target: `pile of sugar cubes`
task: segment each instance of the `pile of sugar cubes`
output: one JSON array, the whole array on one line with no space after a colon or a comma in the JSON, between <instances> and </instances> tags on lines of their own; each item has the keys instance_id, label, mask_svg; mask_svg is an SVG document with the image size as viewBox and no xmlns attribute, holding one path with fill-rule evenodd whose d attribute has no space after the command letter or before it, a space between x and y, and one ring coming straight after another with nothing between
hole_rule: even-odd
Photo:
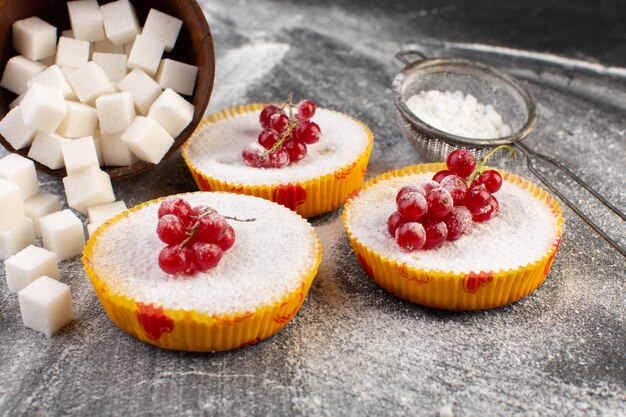
<instances>
[{"instance_id":1,"label":"pile of sugar cubes","mask_svg":"<svg viewBox=\"0 0 626 417\"><path fill-rule=\"evenodd\" d=\"M128 0L114 1L100 6L96 0L78 0L67 3L72 30L63 31L57 42L57 28L36 16L14 22L12 28L14 49L20 54L11 58L4 69L0 85L19 96L10 104L11 110L0 122L0 134L17 150L29 147L28 157L52 169L68 168L65 147L75 141L89 136L95 145L99 166L128 166L139 160L155 164L161 161L178 136L192 121L195 107L183 97L193 95L198 70L195 66L164 57L175 46L182 24L181 20L151 8L142 29L133 6ZM79 179L100 183L102 175L92 170Z\"/></svg>"},{"instance_id":2,"label":"pile of sugar cubes","mask_svg":"<svg viewBox=\"0 0 626 417\"><path fill-rule=\"evenodd\" d=\"M69 286L58 281L60 277L58 262L72 258L82 253L85 243L83 223L75 213L68 209L62 211L59 196L41 191L33 161L16 154L11 154L0 159L0 257L4 262L7 285L10 291L17 293L24 326L51 335L73 319L71 291ZM127 208L123 201L109 202L112 195L109 178L97 165L86 164L82 168L76 165L78 158L67 158L73 174L64 179L74 183L84 176L105 174L101 181L107 191L89 189L98 181L85 181L84 188L74 184L65 185L75 198L89 215L89 230L91 234L98 226ZM74 144L88 143L92 148L87 154L95 155L92 138L70 142ZM69 148L65 153L69 156L77 150ZM42 247L35 246L41 238ZM78 192L72 187L79 187Z\"/></svg>"}]
</instances>

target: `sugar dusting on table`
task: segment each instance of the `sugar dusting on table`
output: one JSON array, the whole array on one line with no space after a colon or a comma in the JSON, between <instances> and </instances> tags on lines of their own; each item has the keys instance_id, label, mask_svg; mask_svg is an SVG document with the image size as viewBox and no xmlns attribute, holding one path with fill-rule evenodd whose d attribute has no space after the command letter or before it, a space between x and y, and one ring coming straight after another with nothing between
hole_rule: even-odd
<instances>
[{"instance_id":1,"label":"sugar dusting on table","mask_svg":"<svg viewBox=\"0 0 626 417\"><path fill-rule=\"evenodd\" d=\"M122 294L142 302L173 309L193 310L213 314L230 314L246 312L280 300L300 286L305 273L313 268L316 261L315 243L316 238L312 227L291 210L259 198L233 194L211 193L195 193L182 196L192 205L206 204L214 208L223 215L245 219L254 218L253 222L228 221L236 233L236 244L225 254L217 267L209 271L191 276L175 276L164 273L158 266L157 259L159 251L165 246L158 238L156 232L158 203L151 204L112 225L98 238L91 261L95 272L115 293Z\"/></svg>"}]
</instances>

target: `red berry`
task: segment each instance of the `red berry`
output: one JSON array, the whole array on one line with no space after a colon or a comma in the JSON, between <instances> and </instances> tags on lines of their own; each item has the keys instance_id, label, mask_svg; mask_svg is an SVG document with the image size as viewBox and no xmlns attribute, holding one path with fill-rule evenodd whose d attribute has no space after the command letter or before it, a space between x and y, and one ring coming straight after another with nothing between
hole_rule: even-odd
<instances>
[{"instance_id":1,"label":"red berry","mask_svg":"<svg viewBox=\"0 0 626 417\"><path fill-rule=\"evenodd\" d=\"M421 194L422 190L421 186L417 185L410 184L410 185L403 186L399 191L396 196L396 203L399 203L398 202L402 196L410 192L417 192Z\"/></svg>"},{"instance_id":2,"label":"red berry","mask_svg":"<svg viewBox=\"0 0 626 417\"><path fill-rule=\"evenodd\" d=\"M310 100L302 100L298 105L298 109L297 111L298 117L301 121L305 121L311 119L315 113L316 105Z\"/></svg>"},{"instance_id":3,"label":"red berry","mask_svg":"<svg viewBox=\"0 0 626 417\"><path fill-rule=\"evenodd\" d=\"M272 152L269 156L269 163L271 167L278 168L282 168L288 165L290 162L289 152L282 147Z\"/></svg>"},{"instance_id":4,"label":"red berry","mask_svg":"<svg viewBox=\"0 0 626 417\"><path fill-rule=\"evenodd\" d=\"M414 251L422 248L426 240L426 234L422 224L415 222L410 222L400 225L397 229L395 235L396 243L403 249L407 251Z\"/></svg>"},{"instance_id":5,"label":"red berry","mask_svg":"<svg viewBox=\"0 0 626 417\"><path fill-rule=\"evenodd\" d=\"M271 129L270 122L271 116L277 113L281 114L283 111L278 107L274 105L269 105L264 107L260 114L259 120L262 127L267 130Z\"/></svg>"},{"instance_id":6,"label":"red berry","mask_svg":"<svg viewBox=\"0 0 626 417\"><path fill-rule=\"evenodd\" d=\"M435 248L441 246L447 240L448 230L446 224L442 221L432 220L424 221L423 226L425 230L426 236L424 247L426 249Z\"/></svg>"},{"instance_id":7,"label":"red berry","mask_svg":"<svg viewBox=\"0 0 626 417\"><path fill-rule=\"evenodd\" d=\"M270 119L270 125L272 129L280 135L280 134L284 133L289 125L290 121L289 117L284 114L273 114Z\"/></svg>"},{"instance_id":8,"label":"red berry","mask_svg":"<svg viewBox=\"0 0 626 417\"><path fill-rule=\"evenodd\" d=\"M389 234L393 237L395 237L395 233L397 228L401 225L410 221L402 216L399 212L396 211L390 215L387 222L388 230Z\"/></svg>"},{"instance_id":9,"label":"red berry","mask_svg":"<svg viewBox=\"0 0 626 417\"><path fill-rule=\"evenodd\" d=\"M477 186L472 186L467 193L464 205L469 209L472 214L481 213L489 204L492 196L482 184Z\"/></svg>"},{"instance_id":10,"label":"red berry","mask_svg":"<svg viewBox=\"0 0 626 417\"><path fill-rule=\"evenodd\" d=\"M242 156L246 165L253 167L259 168L268 166L269 162L268 158L265 154L266 150L264 147L257 143L250 143L244 148L242 152Z\"/></svg>"},{"instance_id":11,"label":"red berry","mask_svg":"<svg viewBox=\"0 0 626 417\"><path fill-rule=\"evenodd\" d=\"M231 248L234 244L236 239L236 235L234 229L228 223L223 237L216 243L221 247L222 251L226 251Z\"/></svg>"},{"instance_id":12,"label":"red berry","mask_svg":"<svg viewBox=\"0 0 626 417\"><path fill-rule=\"evenodd\" d=\"M184 248L176 245L169 245L162 249L159 254L158 261L159 267L165 272L169 274L179 274L185 272L189 266L190 260Z\"/></svg>"},{"instance_id":13,"label":"red berry","mask_svg":"<svg viewBox=\"0 0 626 417\"><path fill-rule=\"evenodd\" d=\"M447 240L454 241L469 231L472 221L472 215L468 208L464 206L455 206L449 214L443 219L446 225L448 230Z\"/></svg>"},{"instance_id":14,"label":"red berry","mask_svg":"<svg viewBox=\"0 0 626 417\"><path fill-rule=\"evenodd\" d=\"M196 242L191 249L192 258L193 262L200 271L205 271L214 268L220 262L222 255L222 250L219 245L212 243Z\"/></svg>"},{"instance_id":15,"label":"red berry","mask_svg":"<svg viewBox=\"0 0 626 417\"><path fill-rule=\"evenodd\" d=\"M178 217L185 222L187 218L191 213L192 209L190 205L186 201L181 198L177 197L173 197L165 200L160 204L158 211L158 217L160 218L167 214L171 214Z\"/></svg>"},{"instance_id":16,"label":"red berry","mask_svg":"<svg viewBox=\"0 0 626 417\"><path fill-rule=\"evenodd\" d=\"M268 130L264 130L259 134L258 139L258 143L266 149L271 149L279 140L279 138L277 134L273 131Z\"/></svg>"},{"instance_id":17,"label":"red berry","mask_svg":"<svg viewBox=\"0 0 626 417\"><path fill-rule=\"evenodd\" d=\"M453 199L449 192L441 188L439 188L430 191L426 196L426 200L428 205L428 212L427 216L431 219L440 219L444 218L447 214L451 212L454 205Z\"/></svg>"},{"instance_id":18,"label":"red berry","mask_svg":"<svg viewBox=\"0 0 626 417\"><path fill-rule=\"evenodd\" d=\"M227 223L223 216L222 216L217 213L213 213L201 218L200 219L200 223L196 233L199 240L206 243L216 243L224 236L226 229Z\"/></svg>"},{"instance_id":19,"label":"red berry","mask_svg":"<svg viewBox=\"0 0 626 417\"><path fill-rule=\"evenodd\" d=\"M319 126L315 122L309 121L304 121L296 128L295 133L295 138L307 144L313 144L319 141L321 134L321 130Z\"/></svg>"},{"instance_id":20,"label":"red berry","mask_svg":"<svg viewBox=\"0 0 626 417\"><path fill-rule=\"evenodd\" d=\"M495 193L501 188L502 182L502 177L497 171L493 170L487 170L475 178L471 186L478 185L484 185L487 190L491 193Z\"/></svg>"},{"instance_id":21,"label":"red berry","mask_svg":"<svg viewBox=\"0 0 626 417\"><path fill-rule=\"evenodd\" d=\"M490 201L488 205L481 212L477 213L472 213L472 219L476 222L484 222L490 220L495 217L498 213L499 209L499 204L495 196L492 196Z\"/></svg>"},{"instance_id":22,"label":"red berry","mask_svg":"<svg viewBox=\"0 0 626 417\"><path fill-rule=\"evenodd\" d=\"M457 175L453 174L446 177L440 182L441 188L449 192L453 199L455 205L461 205L464 201L468 191L467 183L460 177Z\"/></svg>"},{"instance_id":23,"label":"red berry","mask_svg":"<svg viewBox=\"0 0 626 417\"><path fill-rule=\"evenodd\" d=\"M436 183L441 183L442 180L446 177L454 174L452 171L448 170L441 170L434 174L432 180L438 182Z\"/></svg>"},{"instance_id":24,"label":"red berry","mask_svg":"<svg viewBox=\"0 0 626 417\"><path fill-rule=\"evenodd\" d=\"M304 158L307 154L307 145L299 140L291 139L284 142L284 148L288 151L289 155L290 162L297 162Z\"/></svg>"},{"instance_id":25,"label":"red berry","mask_svg":"<svg viewBox=\"0 0 626 417\"><path fill-rule=\"evenodd\" d=\"M447 159L447 166L449 170L463 178L470 176L473 172L476 166L476 162L474 157L472 153L466 150L462 149L456 149L450 153Z\"/></svg>"},{"instance_id":26,"label":"red berry","mask_svg":"<svg viewBox=\"0 0 626 417\"><path fill-rule=\"evenodd\" d=\"M203 205L197 205L199 206L195 206L192 210L192 216L197 217L194 220L195 223L195 220L202 215L209 215L217 212L216 210L209 206Z\"/></svg>"},{"instance_id":27,"label":"red berry","mask_svg":"<svg viewBox=\"0 0 626 417\"><path fill-rule=\"evenodd\" d=\"M437 182L432 180L428 180L426 181L421 183L418 187L418 192L424 196L426 196L431 190L435 189L440 188L440 184Z\"/></svg>"},{"instance_id":28,"label":"red berry","mask_svg":"<svg viewBox=\"0 0 626 417\"><path fill-rule=\"evenodd\" d=\"M416 192L410 192L401 196L397 204L398 212L411 221L419 221L428 212L428 205L424 196Z\"/></svg>"},{"instance_id":29,"label":"red berry","mask_svg":"<svg viewBox=\"0 0 626 417\"><path fill-rule=\"evenodd\" d=\"M180 244L186 237L186 226L180 218L171 214L166 214L159 219L157 226L157 233L161 241L167 244Z\"/></svg>"}]
</instances>

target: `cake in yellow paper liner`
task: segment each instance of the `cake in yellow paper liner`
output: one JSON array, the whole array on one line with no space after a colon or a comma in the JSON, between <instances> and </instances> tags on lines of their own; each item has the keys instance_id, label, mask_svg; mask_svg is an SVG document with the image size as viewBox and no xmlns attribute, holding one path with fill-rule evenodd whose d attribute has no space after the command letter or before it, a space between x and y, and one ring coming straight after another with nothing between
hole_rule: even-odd
<instances>
[{"instance_id":1,"label":"cake in yellow paper liner","mask_svg":"<svg viewBox=\"0 0 626 417\"><path fill-rule=\"evenodd\" d=\"M529 191L532 197L546 204L553 215L556 233L548 250L537 260L523 266L502 270L470 270L454 273L447 269L426 270L402 261L402 255L396 258L384 256L366 245L354 234L351 226L355 215L353 206L359 195L353 196L344 206L343 221L356 256L366 273L381 287L400 298L419 304L435 308L453 310L476 310L492 308L508 304L527 296L540 286L549 273L561 240L563 223L562 210L556 201L546 192L527 180L507 172L499 171L505 181ZM446 168L444 163L411 166L383 174L369 181L360 193L386 180L417 174L433 173ZM387 233L385 224L379 233ZM424 256L428 256L428 252L438 249L424 250ZM469 234L460 239L471 238L471 230ZM390 244L396 244L389 238Z\"/></svg>"},{"instance_id":2,"label":"cake in yellow paper liner","mask_svg":"<svg viewBox=\"0 0 626 417\"><path fill-rule=\"evenodd\" d=\"M251 184L244 182L234 182L226 178L222 174L208 173L201 168L194 157L190 153L190 148L194 142L202 140L202 132L209 126L215 125L231 118L253 112L258 113L265 105L259 104L239 105L206 117L182 148L182 155L199 189L205 191L223 191L251 195L273 201L292 209L304 217L309 218L338 208L346 201L347 197L362 186L373 144L373 135L370 129L362 122L349 116L329 110L321 110L343 116L347 120L358 125L362 129L363 141L363 149L356 157L337 168L303 180L283 182L279 180L266 184ZM256 141L258 133L263 129L259 125L257 131L250 135L248 142ZM280 180L284 169L270 168ZM324 126L322 126L322 138L319 143L324 141ZM292 165L294 169L298 169L299 162ZM237 150L241 153L243 146Z\"/></svg>"},{"instance_id":3,"label":"cake in yellow paper liner","mask_svg":"<svg viewBox=\"0 0 626 417\"><path fill-rule=\"evenodd\" d=\"M300 309L315 277L321 260L321 245L312 227L307 223L306 227L310 229L310 245L308 266L297 279L298 283L294 289L279 299L254 308L228 314L214 313L192 309L172 308L156 303L143 302L119 290L109 283L110 279L102 275L113 273L113 270L98 264L99 239L115 224L153 204L157 204L166 198L162 198L141 204L113 218L100 227L89 240L83 254L83 264L100 301L111 321L121 329L143 341L163 348L176 350L209 352L229 350L249 345L274 335L288 323ZM191 193L185 195L218 194L251 199L252 197L238 196L222 193ZM156 220L154 224L144 225L156 234ZM250 205L250 201L240 201L238 205ZM265 203L286 211L283 207L270 203ZM158 252L153 258L153 262L157 263ZM222 260L232 254L225 252ZM306 221L293 213L302 223ZM181 280L194 278L180 277ZM258 245L264 245L262 239ZM129 234L128 239L135 238ZM232 221L228 222L236 228ZM276 254L282 256L289 254Z\"/></svg>"}]
</instances>

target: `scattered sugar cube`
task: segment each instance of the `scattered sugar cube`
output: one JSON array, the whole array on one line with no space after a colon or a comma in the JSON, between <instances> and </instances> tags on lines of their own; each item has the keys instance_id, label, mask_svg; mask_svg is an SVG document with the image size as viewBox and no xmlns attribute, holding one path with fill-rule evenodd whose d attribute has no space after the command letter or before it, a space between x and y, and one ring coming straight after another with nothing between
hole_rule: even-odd
<instances>
[{"instance_id":1,"label":"scattered sugar cube","mask_svg":"<svg viewBox=\"0 0 626 417\"><path fill-rule=\"evenodd\" d=\"M37 129L35 129L25 125L20 106L17 106L10 111L0 122L0 133L11 146L17 150L27 147L32 143Z\"/></svg>"},{"instance_id":2,"label":"scattered sugar cube","mask_svg":"<svg viewBox=\"0 0 626 417\"><path fill-rule=\"evenodd\" d=\"M51 133L57 129L63 120L67 111L67 107L61 91L35 83L29 89L20 105L24 122L28 126L44 132Z\"/></svg>"},{"instance_id":3,"label":"scattered sugar cube","mask_svg":"<svg viewBox=\"0 0 626 417\"><path fill-rule=\"evenodd\" d=\"M152 104L161 94L163 90L161 88L158 83L143 71L137 68L132 70L124 79L119 82L118 87L121 91L127 91L132 93L133 98L137 112L142 115L147 115Z\"/></svg>"},{"instance_id":4,"label":"scattered sugar cube","mask_svg":"<svg viewBox=\"0 0 626 417\"><path fill-rule=\"evenodd\" d=\"M0 178L0 230L8 228L17 224L24 218L24 212L23 199L19 187L13 182Z\"/></svg>"},{"instance_id":5,"label":"scattered sugar cube","mask_svg":"<svg viewBox=\"0 0 626 417\"><path fill-rule=\"evenodd\" d=\"M69 138L81 138L93 135L98 121L98 115L96 109L86 104L70 101L66 101L67 108L67 112L65 117L57 130L57 132Z\"/></svg>"},{"instance_id":6,"label":"scattered sugar cube","mask_svg":"<svg viewBox=\"0 0 626 417\"><path fill-rule=\"evenodd\" d=\"M6 65L2 78L0 81L0 86L5 88L14 93L20 95L24 93L28 90L28 81L35 76L46 69L46 65L38 62L32 61L20 55L10 58Z\"/></svg>"},{"instance_id":7,"label":"scattered sugar cube","mask_svg":"<svg viewBox=\"0 0 626 417\"><path fill-rule=\"evenodd\" d=\"M66 141L62 143L62 151L65 165L68 175L74 175L88 168L94 167L98 168L99 164L94 142L92 136L88 136L79 139Z\"/></svg>"},{"instance_id":8,"label":"scattered sugar cube","mask_svg":"<svg viewBox=\"0 0 626 417\"><path fill-rule=\"evenodd\" d=\"M23 99L25 94L26 93L22 93L22 94L16 97L9 105L9 109L13 109L19 105Z\"/></svg>"},{"instance_id":9,"label":"scattered sugar cube","mask_svg":"<svg viewBox=\"0 0 626 417\"><path fill-rule=\"evenodd\" d=\"M22 217L17 223L6 228L0 228L0 259L7 259L20 251L26 247L35 244L35 236L32 221L26 217Z\"/></svg>"},{"instance_id":10,"label":"scattered sugar cube","mask_svg":"<svg viewBox=\"0 0 626 417\"><path fill-rule=\"evenodd\" d=\"M173 137L177 137L189 124L192 121L194 113L194 106L174 91L171 89L166 89L155 101L151 106L147 116L157 121Z\"/></svg>"},{"instance_id":11,"label":"scattered sugar cube","mask_svg":"<svg viewBox=\"0 0 626 417\"><path fill-rule=\"evenodd\" d=\"M61 210L59 196L50 193L40 192L39 193L24 201L24 212L26 216L32 220L34 232L36 237L41 237L40 218L52 213L57 212Z\"/></svg>"},{"instance_id":12,"label":"scattered sugar cube","mask_svg":"<svg viewBox=\"0 0 626 417\"><path fill-rule=\"evenodd\" d=\"M138 116L124 133L121 138L123 142L127 144L130 150L142 160L155 164L159 163L175 141L162 126L153 119L146 117Z\"/></svg>"},{"instance_id":13,"label":"scattered sugar cube","mask_svg":"<svg viewBox=\"0 0 626 417\"><path fill-rule=\"evenodd\" d=\"M198 71L198 67L167 58L161 61L156 77L156 79L160 86L165 89L170 88L180 94L190 96L193 94Z\"/></svg>"},{"instance_id":14,"label":"scattered sugar cube","mask_svg":"<svg viewBox=\"0 0 626 417\"><path fill-rule=\"evenodd\" d=\"M108 174L94 165L77 173L71 174L63 179L64 188L69 206L83 213L87 213L88 207L114 202L115 198L110 178Z\"/></svg>"},{"instance_id":15,"label":"scattered sugar cube","mask_svg":"<svg viewBox=\"0 0 626 417\"><path fill-rule=\"evenodd\" d=\"M17 185L19 189L23 200L28 199L39 192L39 186L35 167L33 161L14 153L12 153L0 159L0 178L10 181Z\"/></svg>"},{"instance_id":16,"label":"scattered sugar cube","mask_svg":"<svg viewBox=\"0 0 626 417\"><path fill-rule=\"evenodd\" d=\"M116 202L95 206L89 207L88 212L89 222L92 224L101 224L107 221L127 209L127 207L124 201L114 201Z\"/></svg>"},{"instance_id":17,"label":"scattered sugar cube","mask_svg":"<svg viewBox=\"0 0 626 417\"><path fill-rule=\"evenodd\" d=\"M25 326L48 336L50 336L73 320L72 299L71 290L69 286L45 275L32 283L18 293L19 304L23 322Z\"/></svg>"},{"instance_id":18,"label":"scattered sugar cube","mask_svg":"<svg viewBox=\"0 0 626 417\"><path fill-rule=\"evenodd\" d=\"M111 94L103 95L96 99L96 106L101 133L120 133L124 132L135 118L135 112L133 99L131 92L123 92Z\"/></svg>"},{"instance_id":19,"label":"scattered sugar cube","mask_svg":"<svg viewBox=\"0 0 626 417\"><path fill-rule=\"evenodd\" d=\"M103 39L105 40L98 41L94 43L92 49L92 53L106 53L125 54L125 50L124 45L117 45L113 44L109 39Z\"/></svg>"},{"instance_id":20,"label":"scattered sugar cube","mask_svg":"<svg viewBox=\"0 0 626 417\"><path fill-rule=\"evenodd\" d=\"M151 76L155 75L158 69L164 50L164 45L159 41L144 35L137 35L134 42L130 53L128 57L128 68L132 69L137 68L141 69Z\"/></svg>"},{"instance_id":21,"label":"scattered sugar cube","mask_svg":"<svg viewBox=\"0 0 626 417\"><path fill-rule=\"evenodd\" d=\"M78 1L71 1L67 2L67 6L74 38L81 40L93 42L105 39L105 35L103 23L103 17L98 4L97 0L80 0Z\"/></svg>"},{"instance_id":22,"label":"scattered sugar cube","mask_svg":"<svg viewBox=\"0 0 626 417\"><path fill-rule=\"evenodd\" d=\"M67 76L68 81L70 85L74 90L80 101L87 104L93 105L97 97L104 94L116 92L103 69L94 62L90 62L77 69Z\"/></svg>"},{"instance_id":23,"label":"scattered sugar cube","mask_svg":"<svg viewBox=\"0 0 626 417\"><path fill-rule=\"evenodd\" d=\"M94 132L93 137L94 145L96 152L99 164L99 166L103 166L104 164L103 154L102 149L102 137L101 139L102 134L101 134L100 130L96 129Z\"/></svg>"},{"instance_id":24,"label":"scattered sugar cube","mask_svg":"<svg viewBox=\"0 0 626 417\"><path fill-rule=\"evenodd\" d=\"M33 77L27 84L30 88L34 83L38 83L47 87L56 89L61 91L65 99L76 99L76 96L66 79L60 67L56 65L51 65L47 69Z\"/></svg>"},{"instance_id":25,"label":"scattered sugar cube","mask_svg":"<svg viewBox=\"0 0 626 417\"><path fill-rule=\"evenodd\" d=\"M139 160L137 157L121 139L122 133L118 133L116 134L102 134L101 141L104 166L130 166Z\"/></svg>"},{"instance_id":26,"label":"scattered sugar cube","mask_svg":"<svg viewBox=\"0 0 626 417\"><path fill-rule=\"evenodd\" d=\"M14 49L22 55L31 60L36 61L54 55L56 50L57 34L57 28L37 17L29 17L15 22L12 27L13 43Z\"/></svg>"},{"instance_id":27,"label":"scattered sugar cube","mask_svg":"<svg viewBox=\"0 0 626 417\"><path fill-rule=\"evenodd\" d=\"M81 253L85 244L85 239L83 225L80 219L70 210L68 209L62 211L53 213L45 216L40 219L43 247L56 253L60 261L68 259Z\"/></svg>"},{"instance_id":28,"label":"scattered sugar cube","mask_svg":"<svg viewBox=\"0 0 626 417\"><path fill-rule=\"evenodd\" d=\"M127 75L127 56L122 53L111 53L93 52L92 61L99 65L105 72L110 81L117 82L121 81Z\"/></svg>"},{"instance_id":29,"label":"scattered sugar cube","mask_svg":"<svg viewBox=\"0 0 626 417\"><path fill-rule=\"evenodd\" d=\"M100 8L104 21L104 26L107 38L112 41L115 45L121 45L132 41L140 32L140 25L134 8L130 2L126 0L121 0L102 5Z\"/></svg>"},{"instance_id":30,"label":"scattered sugar cube","mask_svg":"<svg viewBox=\"0 0 626 417\"><path fill-rule=\"evenodd\" d=\"M28 157L38 162L51 169L59 169L65 167L62 150L62 144L70 139L55 133L50 134L43 132L38 132L28 152Z\"/></svg>"},{"instance_id":31,"label":"scattered sugar cube","mask_svg":"<svg viewBox=\"0 0 626 417\"><path fill-rule=\"evenodd\" d=\"M161 12L155 9L150 9L150 10L141 33L143 35L149 36L157 40L164 44L166 52L170 52L173 48L175 44L183 22L177 18Z\"/></svg>"},{"instance_id":32,"label":"scattered sugar cube","mask_svg":"<svg viewBox=\"0 0 626 417\"><path fill-rule=\"evenodd\" d=\"M90 49L90 45L89 41L79 40L61 36L57 46L56 58L55 62L58 66L63 67L78 68L86 64L89 60Z\"/></svg>"},{"instance_id":33,"label":"scattered sugar cube","mask_svg":"<svg viewBox=\"0 0 626 417\"><path fill-rule=\"evenodd\" d=\"M6 278L9 290L14 293L18 292L29 285L37 279L43 276L47 276L58 280L60 277L57 258L56 254L45 249L32 245L30 245L5 261L5 266Z\"/></svg>"}]
</instances>

